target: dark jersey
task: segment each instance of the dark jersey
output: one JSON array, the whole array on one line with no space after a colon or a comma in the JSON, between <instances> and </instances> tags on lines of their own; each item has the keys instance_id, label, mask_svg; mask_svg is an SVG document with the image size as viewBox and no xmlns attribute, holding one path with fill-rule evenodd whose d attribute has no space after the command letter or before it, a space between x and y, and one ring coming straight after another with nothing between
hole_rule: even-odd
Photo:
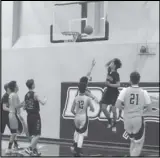
<instances>
[{"instance_id":1,"label":"dark jersey","mask_svg":"<svg viewBox=\"0 0 160 158\"><path fill-rule=\"evenodd\" d=\"M105 79L111 83L111 84L115 84L120 81L119 73L116 71L112 72L109 72L107 76L107 79ZM111 87L107 86L107 91L109 91L115 93L119 93L118 88Z\"/></svg>"},{"instance_id":2,"label":"dark jersey","mask_svg":"<svg viewBox=\"0 0 160 158\"><path fill-rule=\"evenodd\" d=\"M32 91L29 91L25 96L25 108L28 114L33 113L39 113L40 110L39 103L36 99L35 101L34 94L36 94Z\"/></svg>"},{"instance_id":3,"label":"dark jersey","mask_svg":"<svg viewBox=\"0 0 160 158\"><path fill-rule=\"evenodd\" d=\"M2 114L8 114L9 112L8 111L4 111L3 108L3 104L4 104L8 105L6 106L9 107L9 94L7 93L5 93L2 98L1 103L1 108Z\"/></svg>"}]
</instances>

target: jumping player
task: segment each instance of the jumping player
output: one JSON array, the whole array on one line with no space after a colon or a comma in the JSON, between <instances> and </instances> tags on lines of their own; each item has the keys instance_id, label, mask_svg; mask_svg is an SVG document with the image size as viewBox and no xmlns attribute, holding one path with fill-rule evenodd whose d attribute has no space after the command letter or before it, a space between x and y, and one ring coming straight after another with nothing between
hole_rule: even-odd
<instances>
[{"instance_id":1,"label":"jumping player","mask_svg":"<svg viewBox=\"0 0 160 158\"><path fill-rule=\"evenodd\" d=\"M16 81L11 81L8 85L9 91L10 89L9 102L9 124L11 132L10 141L9 139L8 151L7 149L6 154L9 154L13 151L11 151L13 143L14 142L17 146L18 144L16 140L17 134L22 132L23 130L23 126L17 114L17 109L18 109L24 106L24 105L22 102L21 104L17 93L19 89L18 88Z\"/></svg>"},{"instance_id":2,"label":"jumping player","mask_svg":"<svg viewBox=\"0 0 160 158\"><path fill-rule=\"evenodd\" d=\"M151 111L151 105L150 107L151 101L149 94L144 90L138 86L138 85L140 81L140 74L137 72L132 72L130 76L131 87L125 88L121 91L116 103L116 107L120 109L124 109L124 118L123 116L124 122L124 129L125 129L129 136L131 141L130 146L130 156L140 156L142 150L145 137L145 125L143 117L143 113L146 111Z\"/></svg>"},{"instance_id":3,"label":"jumping player","mask_svg":"<svg viewBox=\"0 0 160 158\"><path fill-rule=\"evenodd\" d=\"M72 106L71 111L75 116L74 122L75 126L75 130L76 130L74 134L74 145L75 146L71 147L72 152L76 153L75 154L75 156L82 156L82 148L83 144L84 136L87 136L88 130L88 123L89 119L88 118L87 112L88 106L92 112L94 112L94 108L92 104L91 98L90 98L85 95L86 87L87 89L87 84L82 82L80 82L78 87L80 92L78 96L75 98Z\"/></svg>"},{"instance_id":4,"label":"jumping player","mask_svg":"<svg viewBox=\"0 0 160 158\"><path fill-rule=\"evenodd\" d=\"M28 92L25 96L25 109L27 113L27 119L28 129L29 135L31 139L31 145L24 151L28 154L34 156L39 156L42 154L38 152L37 147L38 141L40 137L41 133L41 119L39 111L40 113L40 108L39 104L44 105L46 104L46 99L44 99L44 101L41 100L37 94L37 93L34 92L35 86L34 80L33 79L29 79L28 81L27 79L26 85L29 90Z\"/></svg>"},{"instance_id":5,"label":"jumping player","mask_svg":"<svg viewBox=\"0 0 160 158\"><path fill-rule=\"evenodd\" d=\"M119 88L120 86L120 77L118 72L117 71L121 66L122 65L120 60L116 58L112 60L105 65L107 69L108 72L106 82L107 89L106 90L104 93L100 102L101 107L104 114L108 120L108 128L112 127L112 131L116 132L116 125L115 127L116 121L116 112L115 103L119 94L118 86ZM107 106L109 105L113 105L110 107L112 108L113 116L113 123L112 120L110 117L110 113L107 110Z\"/></svg>"}]
</instances>

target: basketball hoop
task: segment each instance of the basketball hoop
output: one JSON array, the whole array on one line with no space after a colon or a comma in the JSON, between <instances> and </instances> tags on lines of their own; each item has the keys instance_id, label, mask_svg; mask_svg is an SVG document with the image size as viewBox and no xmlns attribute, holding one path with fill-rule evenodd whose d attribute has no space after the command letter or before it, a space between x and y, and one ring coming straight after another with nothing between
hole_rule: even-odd
<instances>
[{"instance_id":1,"label":"basketball hoop","mask_svg":"<svg viewBox=\"0 0 160 158\"><path fill-rule=\"evenodd\" d=\"M88 35L84 34L80 34L79 32L71 32L67 31L69 32L62 32L62 35L67 36L72 36L73 38L68 40L64 40L64 42L75 42L73 43L78 42L78 39L79 41L82 37L86 37Z\"/></svg>"}]
</instances>

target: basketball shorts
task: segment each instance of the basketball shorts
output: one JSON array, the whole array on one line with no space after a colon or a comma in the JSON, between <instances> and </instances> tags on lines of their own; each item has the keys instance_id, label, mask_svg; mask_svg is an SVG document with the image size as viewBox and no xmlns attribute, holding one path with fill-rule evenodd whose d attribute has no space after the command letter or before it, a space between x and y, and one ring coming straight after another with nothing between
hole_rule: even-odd
<instances>
[{"instance_id":1,"label":"basketball shorts","mask_svg":"<svg viewBox=\"0 0 160 158\"><path fill-rule=\"evenodd\" d=\"M79 134L84 134L84 136L87 136L88 134L88 128L89 120L87 115L86 114L84 115L76 115L74 121L75 128L76 132L81 133Z\"/></svg>"},{"instance_id":2,"label":"basketball shorts","mask_svg":"<svg viewBox=\"0 0 160 158\"><path fill-rule=\"evenodd\" d=\"M23 125L21 121L20 116L14 113L9 113L9 121L10 129L12 134L17 133L21 134L23 131Z\"/></svg>"},{"instance_id":3,"label":"basketball shorts","mask_svg":"<svg viewBox=\"0 0 160 158\"><path fill-rule=\"evenodd\" d=\"M7 113L3 114L3 112L1 118L2 118L1 125L1 133L3 134L6 126L8 126L9 130L10 129L9 122L9 114Z\"/></svg>"},{"instance_id":4,"label":"basketball shorts","mask_svg":"<svg viewBox=\"0 0 160 158\"><path fill-rule=\"evenodd\" d=\"M133 133L128 133L128 135L130 139L135 139L133 140L137 141L141 140L145 133L145 126L144 119L142 116L142 122L140 127L138 131L139 132Z\"/></svg>"},{"instance_id":5,"label":"basketball shorts","mask_svg":"<svg viewBox=\"0 0 160 158\"><path fill-rule=\"evenodd\" d=\"M101 104L111 105L114 106L118 97L119 93L118 92L114 92L107 90L105 90L102 96L100 103Z\"/></svg>"},{"instance_id":6,"label":"basketball shorts","mask_svg":"<svg viewBox=\"0 0 160 158\"><path fill-rule=\"evenodd\" d=\"M36 136L41 135L41 118L39 113L29 113L27 116L27 120L28 130L29 136Z\"/></svg>"}]
</instances>

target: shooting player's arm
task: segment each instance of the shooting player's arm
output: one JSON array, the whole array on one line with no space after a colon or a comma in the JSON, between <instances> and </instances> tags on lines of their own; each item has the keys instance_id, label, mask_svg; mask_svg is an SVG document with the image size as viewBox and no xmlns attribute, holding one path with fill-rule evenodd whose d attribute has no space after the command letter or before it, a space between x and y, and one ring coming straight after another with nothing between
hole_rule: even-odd
<instances>
[{"instance_id":1,"label":"shooting player's arm","mask_svg":"<svg viewBox=\"0 0 160 158\"><path fill-rule=\"evenodd\" d=\"M107 81L106 80L106 85L107 85L114 88L119 88L120 86L120 82L119 81L115 83L117 84L112 84Z\"/></svg>"},{"instance_id":2,"label":"shooting player's arm","mask_svg":"<svg viewBox=\"0 0 160 158\"><path fill-rule=\"evenodd\" d=\"M106 85L110 87L117 88L121 87L120 86L120 77L118 73L114 73L114 75L116 82L115 84L111 84L109 81L106 81Z\"/></svg>"}]
</instances>

